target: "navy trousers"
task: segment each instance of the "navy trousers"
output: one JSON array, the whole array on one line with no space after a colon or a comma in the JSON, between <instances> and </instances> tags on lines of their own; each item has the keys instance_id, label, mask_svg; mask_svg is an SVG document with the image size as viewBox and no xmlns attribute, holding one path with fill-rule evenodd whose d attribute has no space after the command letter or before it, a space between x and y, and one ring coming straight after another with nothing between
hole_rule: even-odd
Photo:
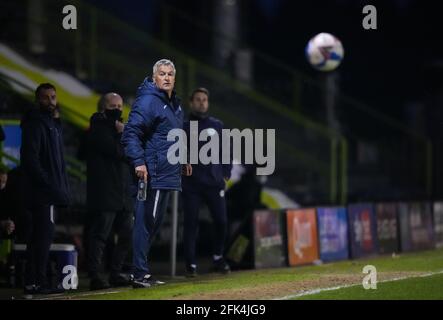
<instances>
[{"instance_id":1,"label":"navy trousers","mask_svg":"<svg viewBox=\"0 0 443 320\"><path fill-rule=\"evenodd\" d=\"M150 273L148 259L149 250L153 240L161 225L166 211L169 198L170 190L149 189L147 191L147 196L145 201L136 201L135 212L135 217L133 233L133 255L134 275L135 279L140 279Z\"/></svg>"},{"instance_id":2,"label":"navy trousers","mask_svg":"<svg viewBox=\"0 0 443 320\"><path fill-rule=\"evenodd\" d=\"M226 204L224 194L224 190L217 187L209 187L200 185L192 186L185 185L183 189L182 195L184 214L184 246L185 262L187 265L196 264L196 243L198 235L199 217L199 209L201 204L204 203L207 205L212 217L214 225L213 250L213 255L222 255L223 253L227 230L227 221Z\"/></svg>"}]
</instances>

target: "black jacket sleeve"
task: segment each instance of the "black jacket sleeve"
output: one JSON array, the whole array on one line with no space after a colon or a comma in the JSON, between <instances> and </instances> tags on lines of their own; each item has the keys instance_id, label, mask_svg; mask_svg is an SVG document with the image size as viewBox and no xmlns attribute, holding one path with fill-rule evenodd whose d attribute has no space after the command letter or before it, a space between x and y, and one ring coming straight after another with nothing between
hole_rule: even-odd
<instances>
[{"instance_id":1,"label":"black jacket sleeve","mask_svg":"<svg viewBox=\"0 0 443 320\"><path fill-rule=\"evenodd\" d=\"M48 174L41 165L40 156L41 141L43 136L43 130L42 126L36 123L30 123L22 128L22 143L21 162L26 174L30 176L35 182L42 186L50 188L51 186L49 179Z\"/></svg>"}]
</instances>

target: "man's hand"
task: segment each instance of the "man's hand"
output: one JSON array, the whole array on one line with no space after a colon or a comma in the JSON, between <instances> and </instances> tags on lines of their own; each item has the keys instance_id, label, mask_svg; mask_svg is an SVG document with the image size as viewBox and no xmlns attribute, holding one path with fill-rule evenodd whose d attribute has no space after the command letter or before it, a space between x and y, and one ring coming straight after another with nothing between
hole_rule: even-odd
<instances>
[{"instance_id":1,"label":"man's hand","mask_svg":"<svg viewBox=\"0 0 443 320\"><path fill-rule=\"evenodd\" d=\"M124 125L121 121L117 120L115 122L115 127L118 133L122 133L124 129Z\"/></svg>"},{"instance_id":2,"label":"man's hand","mask_svg":"<svg viewBox=\"0 0 443 320\"><path fill-rule=\"evenodd\" d=\"M0 227L6 231L7 235L10 235L15 229L15 225L13 221L8 219L9 220L1 221L0 222Z\"/></svg>"},{"instance_id":3,"label":"man's hand","mask_svg":"<svg viewBox=\"0 0 443 320\"><path fill-rule=\"evenodd\" d=\"M191 164L186 164L182 166L182 175L187 176L191 176L192 174L192 168Z\"/></svg>"},{"instance_id":4,"label":"man's hand","mask_svg":"<svg viewBox=\"0 0 443 320\"><path fill-rule=\"evenodd\" d=\"M0 190L4 189L6 187L7 179L8 178L7 173L0 173Z\"/></svg>"},{"instance_id":5,"label":"man's hand","mask_svg":"<svg viewBox=\"0 0 443 320\"><path fill-rule=\"evenodd\" d=\"M147 169L145 165L140 165L142 166L137 166L135 169L136 176L140 179L143 178L146 183L148 181L149 175Z\"/></svg>"}]
</instances>

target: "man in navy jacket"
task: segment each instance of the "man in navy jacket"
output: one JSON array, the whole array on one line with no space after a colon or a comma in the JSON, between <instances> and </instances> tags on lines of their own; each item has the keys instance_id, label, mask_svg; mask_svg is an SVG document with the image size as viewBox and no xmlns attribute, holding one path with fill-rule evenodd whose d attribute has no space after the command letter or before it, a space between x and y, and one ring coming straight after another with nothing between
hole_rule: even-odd
<instances>
[{"instance_id":1,"label":"man in navy jacket","mask_svg":"<svg viewBox=\"0 0 443 320\"><path fill-rule=\"evenodd\" d=\"M184 248L186 268L186 275L192 277L197 276L196 248L199 208L202 202L207 205L214 221L214 226L213 271L224 273L230 273L230 268L223 258L224 244L226 239L227 227L227 218L225 196L225 180L229 179L231 174L232 164L221 164L221 158L222 152L219 150L220 160L218 164L210 163L206 165L199 163L193 166L193 172L192 176L183 178L183 190L182 194L184 213ZM202 131L207 130L210 137L213 134L217 133L221 142L223 124L221 121L213 117L208 116L209 98L209 91L204 88L197 88L192 93L190 100L190 105L191 113L188 120L184 124L184 129L188 138L191 139L190 121L196 121L198 125L198 136ZM199 151L201 146L205 142L199 141Z\"/></svg>"},{"instance_id":2,"label":"man in navy jacket","mask_svg":"<svg viewBox=\"0 0 443 320\"><path fill-rule=\"evenodd\" d=\"M56 91L55 87L47 82L38 86L35 92L37 108L30 110L23 117L21 123L22 132L21 153L21 163L23 170L24 199L27 215L27 264L25 278L25 294L52 293L60 291L49 287L46 275L50 248L54 233L54 216L55 208L59 206L66 206L69 201L69 189L64 156L62 130L57 106Z\"/></svg>"},{"instance_id":3,"label":"man in navy jacket","mask_svg":"<svg viewBox=\"0 0 443 320\"><path fill-rule=\"evenodd\" d=\"M174 141L168 141L167 137L170 130L175 129L181 129L183 125L183 111L178 98L174 90L176 68L170 60L162 59L155 63L153 70L153 81L146 78L138 89L135 100L122 136L122 142L125 153L135 170L137 177L148 183L146 201L136 201L135 210L135 219L133 231L133 240L134 288L142 288L164 283L153 278L148 265L147 258L152 241L158 231L163 219L167 206L170 190L181 190L181 163L171 164L167 158L167 151ZM185 174L191 174L191 165L185 165Z\"/></svg>"}]
</instances>

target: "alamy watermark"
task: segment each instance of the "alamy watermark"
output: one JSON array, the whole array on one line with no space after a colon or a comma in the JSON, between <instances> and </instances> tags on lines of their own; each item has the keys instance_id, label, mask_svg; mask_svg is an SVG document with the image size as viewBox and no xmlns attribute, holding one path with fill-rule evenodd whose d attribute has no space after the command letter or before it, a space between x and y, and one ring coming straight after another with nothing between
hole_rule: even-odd
<instances>
[{"instance_id":1,"label":"alamy watermark","mask_svg":"<svg viewBox=\"0 0 443 320\"><path fill-rule=\"evenodd\" d=\"M62 25L65 30L72 30L70 29L76 30L77 28L77 10L75 6L73 5L65 5L62 10L62 14L68 14L63 18Z\"/></svg>"},{"instance_id":2,"label":"alamy watermark","mask_svg":"<svg viewBox=\"0 0 443 320\"><path fill-rule=\"evenodd\" d=\"M365 30L376 30L377 28L377 10L375 6L373 5L367 5L363 7L362 13L367 15L363 18L362 25Z\"/></svg>"},{"instance_id":3,"label":"alamy watermark","mask_svg":"<svg viewBox=\"0 0 443 320\"><path fill-rule=\"evenodd\" d=\"M190 128L189 147L187 144L188 138L186 132L182 129L174 129L169 131L167 138L168 141L176 141L169 148L167 154L167 159L170 164L195 164L199 163L204 164L231 164L233 158L245 164L257 164L256 175L271 175L275 169L275 129L244 129L241 131L238 129L222 129L221 140L218 132L214 128L205 129L198 133L198 121L190 121ZM199 148L199 142L207 142ZM263 152L266 145L266 154ZM265 133L266 135L266 144L265 141Z\"/></svg>"},{"instance_id":4,"label":"alamy watermark","mask_svg":"<svg viewBox=\"0 0 443 320\"><path fill-rule=\"evenodd\" d=\"M377 30L377 8L373 5L365 5L362 10L362 13L367 15L363 17L362 25L365 30ZM65 30L77 30L77 8L73 5L65 5L62 10L62 13L67 15L63 18L62 25Z\"/></svg>"},{"instance_id":5,"label":"alamy watermark","mask_svg":"<svg viewBox=\"0 0 443 320\"><path fill-rule=\"evenodd\" d=\"M68 274L63 278L62 285L63 289L68 290L73 289L77 289L78 285L78 279L77 270L75 266L73 265L65 265L62 271L63 274Z\"/></svg>"},{"instance_id":6,"label":"alamy watermark","mask_svg":"<svg viewBox=\"0 0 443 320\"><path fill-rule=\"evenodd\" d=\"M375 266L371 265L365 265L362 272L367 275L363 278L362 282L363 288L367 290L370 289L377 289L377 271Z\"/></svg>"}]
</instances>

